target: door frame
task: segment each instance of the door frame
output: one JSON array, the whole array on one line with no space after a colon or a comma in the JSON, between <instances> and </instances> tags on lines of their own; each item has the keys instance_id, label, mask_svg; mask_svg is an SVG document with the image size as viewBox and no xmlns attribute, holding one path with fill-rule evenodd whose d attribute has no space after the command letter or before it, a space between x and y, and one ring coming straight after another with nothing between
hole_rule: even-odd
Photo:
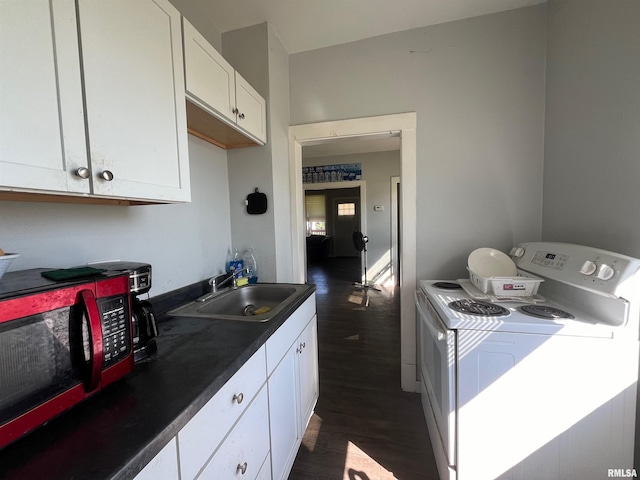
<instances>
[{"instance_id":1,"label":"door frame","mask_svg":"<svg viewBox=\"0 0 640 480\"><path fill-rule=\"evenodd\" d=\"M402 267L400 275L401 351L401 388L406 391L415 392L417 383L416 354L416 329L414 295L416 287L416 246L417 238L416 191L417 187L416 174L416 135L417 115L415 111L407 113L289 126L289 156L290 170L292 254L293 282L304 283L306 280L306 254L305 243L306 231L304 217L304 192L302 180L302 146L330 142L337 139L364 137L374 138L395 135L400 136L400 147L401 177L400 260Z\"/></svg>"},{"instance_id":2,"label":"door frame","mask_svg":"<svg viewBox=\"0 0 640 480\"><path fill-rule=\"evenodd\" d=\"M391 235L391 257L392 271L394 278L394 283L399 286L399 271L400 273L398 240L399 234L398 230L399 208L398 187L400 184L400 177L398 176L391 177L390 186L391 190L390 194L391 202L391 206L390 219L391 223L390 227Z\"/></svg>"}]
</instances>

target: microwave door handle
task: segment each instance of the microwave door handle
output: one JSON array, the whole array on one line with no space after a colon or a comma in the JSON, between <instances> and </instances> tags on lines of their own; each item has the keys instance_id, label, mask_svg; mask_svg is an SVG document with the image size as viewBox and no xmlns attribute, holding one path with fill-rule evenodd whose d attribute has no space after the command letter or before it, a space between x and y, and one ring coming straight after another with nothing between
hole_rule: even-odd
<instances>
[{"instance_id":1,"label":"microwave door handle","mask_svg":"<svg viewBox=\"0 0 640 480\"><path fill-rule=\"evenodd\" d=\"M97 388L100 382L103 364L103 341L101 320L95 297L91 290L82 290L81 294L84 305L89 321L89 327L91 339L90 372L89 381L86 388L87 392L91 392Z\"/></svg>"}]
</instances>

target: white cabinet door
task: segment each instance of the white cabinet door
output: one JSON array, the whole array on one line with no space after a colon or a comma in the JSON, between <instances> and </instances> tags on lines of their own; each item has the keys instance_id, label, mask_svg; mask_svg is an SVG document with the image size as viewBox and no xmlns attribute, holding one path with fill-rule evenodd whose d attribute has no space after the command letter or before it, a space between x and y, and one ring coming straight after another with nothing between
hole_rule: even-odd
<instances>
[{"instance_id":1,"label":"white cabinet door","mask_svg":"<svg viewBox=\"0 0 640 480\"><path fill-rule=\"evenodd\" d=\"M237 72L235 72L235 83L237 116L237 125L264 143L266 142L266 103L263 97Z\"/></svg>"},{"instance_id":2,"label":"white cabinet door","mask_svg":"<svg viewBox=\"0 0 640 480\"><path fill-rule=\"evenodd\" d=\"M301 440L299 406L297 388L298 381L297 342L289 350L272 374L268 381L269 397L269 414L271 426L270 436L271 440L271 451L273 480L279 480L286 479L294 462L299 444Z\"/></svg>"},{"instance_id":3,"label":"white cabinet door","mask_svg":"<svg viewBox=\"0 0 640 480\"><path fill-rule=\"evenodd\" d=\"M297 336L268 378L271 449L273 480L282 480L288 478L304 433L310 419L318 397L317 323L315 313L302 329L299 323L301 313L306 312L311 304L306 304L296 311L282 327L282 333L277 332L267 341L267 365L275 363L275 358L269 354L271 348L272 355L281 350L282 342L293 333L290 327L297 326ZM312 297L313 305L315 308L315 299ZM289 321L296 322L288 325Z\"/></svg>"},{"instance_id":4,"label":"white cabinet door","mask_svg":"<svg viewBox=\"0 0 640 480\"><path fill-rule=\"evenodd\" d=\"M235 101L236 97L234 69L184 17L183 20L184 51L186 90L190 95L192 100L205 108L214 110L234 124L236 120L235 109Z\"/></svg>"},{"instance_id":5,"label":"white cabinet door","mask_svg":"<svg viewBox=\"0 0 640 480\"><path fill-rule=\"evenodd\" d=\"M173 201L190 201L184 80L180 13L166 0L109 0L79 0L79 13L89 146L95 195Z\"/></svg>"},{"instance_id":6,"label":"white cabinet door","mask_svg":"<svg viewBox=\"0 0 640 480\"><path fill-rule=\"evenodd\" d=\"M44 0L1 0L0 6L0 189L6 190L11 188L89 193L91 180L78 177L74 173L78 168L87 167L80 67L76 23L75 2L71 0L59 0L55 2Z\"/></svg>"},{"instance_id":7,"label":"white cabinet door","mask_svg":"<svg viewBox=\"0 0 640 480\"><path fill-rule=\"evenodd\" d=\"M135 480L174 480L179 478L178 473L177 441L175 436L145 467L135 478Z\"/></svg>"},{"instance_id":8,"label":"white cabinet door","mask_svg":"<svg viewBox=\"0 0 640 480\"><path fill-rule=\"evenodd\" d=\"M299 389L301 435L302 437L311 417L318 398L319 383L318 374L317 326L316 316L312 320L307 326L299 339L298 347L300 351L298 355L299 371Z\"/></svg>"}]
</instances>

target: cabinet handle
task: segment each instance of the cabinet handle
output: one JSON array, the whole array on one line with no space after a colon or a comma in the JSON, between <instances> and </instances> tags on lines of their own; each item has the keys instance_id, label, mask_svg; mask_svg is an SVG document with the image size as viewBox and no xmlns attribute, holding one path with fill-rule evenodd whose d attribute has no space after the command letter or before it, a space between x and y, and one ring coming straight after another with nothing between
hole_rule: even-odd
<instances>
[{"instance_id":1,"label":"cabinet handle","mask_svg":"<svg viewBox=\"0 0 640 480\"><path fill-rule=\"evenodd\" d=\"M233 399L233 401L235 401L239 404L240 404L244 401L243 400L244 397L242 392L238 394L234 394Z\"/></svg>"},{"instance_id":2,"label":"cabinet handle","mask_svg":"<svg viewBox=\"0 0 640 480\"><path fill-rule=\"evenodd\" d=\"M239 112L239 110L238 109L234 107L232 110L233 115L234 114L238 114Z\"/></svg>"},{"instance_id":3,"label":"cabinet handle","mask_svg":"<svg viewBox=\"0 0 640 480\"><path fill-rule=\"evenodd\" d=\"M243 475L246 473L248 465L247 462L242 463L244 464L238 464L237 467L237 472L239 472Z\"/></svg>"},{"instance_id":4,"label":"cabinet handle","mask_svg":"<svg viewBox=\"0 0 640 480\"><path fill-rule=\"evenodd\" d=\"M244 119L245 117L244 113L240 113L239 116L240 119Z\"/></svg>"},{"instance_id":5,"label":"cabinet handle","mask_svg":"<svg viewBox=\"0 0 640 480\"><path fill-rule=\"evenodd\" d=\"M88 168L84 167L80 167L78 168L77 168L75 172L74 172L76 176L83 179L87 179L90 175L90 172Z\"/></svg>"},{"instance_id":6,"label":"cabinet handle","mask_svg":"<svg viewBox=\"0 0 640 480\"><path fill-rule=\"evenodd\" d=\"M98 175L99 177L100 178L106 181L112 181L114 178L114 176L112 172L108 170L105 170Z\"/></svg>"}]
</instances>

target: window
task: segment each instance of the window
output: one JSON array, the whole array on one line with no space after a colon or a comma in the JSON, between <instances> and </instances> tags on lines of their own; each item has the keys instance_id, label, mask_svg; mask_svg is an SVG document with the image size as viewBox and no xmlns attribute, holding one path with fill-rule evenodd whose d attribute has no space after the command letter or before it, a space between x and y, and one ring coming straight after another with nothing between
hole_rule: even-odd
<instances>
[{"instance_id":1,"label":"window","mask_svg":"<svg viewBox=\"0 0 640 480\"><path fill-rule=\"evenodd\" d=\"M326 235L326 222L325 195L305 195L305 214L307 221L307 235Z\"/></svg>"},{"instance_id":2,"label":"window","mask_svg":"<svg viewBox=\"0 0 640 480\"><path fill-rule=\"evenodd\" d=\"M339 203L337 206L338 210L337 211L337 215L340 216L354 216L356 212L355 211L355 203Z\"/></svg>"}]
</instances>

